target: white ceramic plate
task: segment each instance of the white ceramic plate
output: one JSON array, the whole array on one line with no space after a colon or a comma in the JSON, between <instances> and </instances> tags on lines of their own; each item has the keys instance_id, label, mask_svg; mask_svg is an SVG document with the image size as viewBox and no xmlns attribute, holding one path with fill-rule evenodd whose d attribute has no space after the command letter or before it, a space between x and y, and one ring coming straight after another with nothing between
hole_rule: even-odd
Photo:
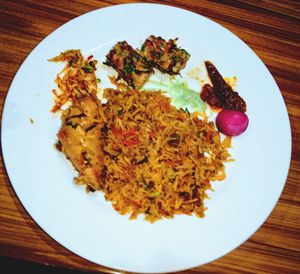
<instances>
[{"instance_id":1,"label":"white ceramic plate","mask_svg":"<svg viewBox=\"0 0 300 274\"><path fill-rule=\"evenodd\" d=\"M46 38L34 49L21 66L12 83L6 99L2 121L2 149L8 175L18 197L30 215L51 237L71 251L91 261L108 267L138 272L171 272L190 268L207 263L220 257L239 246L259 228L269 215L276 203L284 186L289 168L291 149L291 135L287 111L280 92L270 73L253 51L234 35L223 27L200 15L184 10L167 6L148 4L129 4L115 6L94 11L79 17L62 26ZM54 64L46 61L65 49L80 48L85 56L93 54L96 59L103 61L105 55L117 41L126 40L134 46L138 46L151 34L160 35L165 38L179 37L179 45L192 54L189 64L185 71L200 64L205 60L211 60L224 76L238 76L237 90L247 102L250 124L246 133L234 139L232 154L237 161L227 166L228 177L225 181L213 184L215 191L207 202L208 209L204 219L187 216L177 216L171 220L164 220L151 224L141 219L129 221L127 216L121 216L113 210L109 202L105 202L101 193L86 194L84 188L75 185L72 181L75 173L70 163L59 153L53 147L60 124L60 117L49 112L53 104L51 89L55 88L54 79L63 64Z\"/></svg>"}]
</instances>

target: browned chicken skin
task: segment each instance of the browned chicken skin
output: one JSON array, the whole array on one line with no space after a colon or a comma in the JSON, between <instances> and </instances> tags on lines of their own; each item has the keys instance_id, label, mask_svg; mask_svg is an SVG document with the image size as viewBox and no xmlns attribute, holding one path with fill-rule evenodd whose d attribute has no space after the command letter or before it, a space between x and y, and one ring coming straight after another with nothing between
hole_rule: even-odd
<instances>
[{"instance_id":1,"label":"browned chicken skin","mask_svg":"<svg viewBox=\"0 0 300 274\"><path fill-rule=\"evenodd\" d=\"M104 121L99 116L99 103L97 99L91 96L86 96L65 110L62 117L62 126L58 134L58 138L61 145L61 150L72 163L75 168L79 171L80 175L76 179L78 183L87 184L92 190L101 189L103 186L103 173L102 169L103 153L103 144L101 128Z\"/></svg>"}]
</instances>

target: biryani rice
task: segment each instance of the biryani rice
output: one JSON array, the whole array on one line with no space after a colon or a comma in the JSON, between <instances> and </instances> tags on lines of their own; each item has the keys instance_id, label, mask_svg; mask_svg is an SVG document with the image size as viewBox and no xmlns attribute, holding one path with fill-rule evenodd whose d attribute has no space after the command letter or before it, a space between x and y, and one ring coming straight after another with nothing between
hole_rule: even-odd
<instances>
[{"instance_id":1,"label":"biryani rice","mask_svg":"<svg viewBox=\"0 0 300 274\"><path fill-rule=\"evenodd\" d=\"M131 214L131 218L135 218L140 214L145 214L145 219L152 222L165 217L169 218L177 214L195 214L200 217L204 217L204 199L207 198L206 190L211 189L210 181L221 180L225 179L225 169L224 162L228 160L230 156L227 149L230 145L230 140L221 141L219 133L212 122L208 122L207 119L199 120L198 117L183 110L178 110L170 104L170 99L165 97L161 91L143 92L135 90L125 92L109 89L103 95L109 101L101 108L107 120L104 149L105 155L103 164L106 169L105 185L103 189L106 199L112 202L114 208L122 214Z\"/></svg>"}]
</instances>

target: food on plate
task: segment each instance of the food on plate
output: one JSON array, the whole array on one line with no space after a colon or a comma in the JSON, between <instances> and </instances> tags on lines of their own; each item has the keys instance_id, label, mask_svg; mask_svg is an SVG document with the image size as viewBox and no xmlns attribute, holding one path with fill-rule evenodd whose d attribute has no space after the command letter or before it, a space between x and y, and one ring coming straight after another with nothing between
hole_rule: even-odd
<instances>
[{"instance_id":1,"label":"food on plate","mask_svg":"<svg viewBox=\"0 0 300 274\"><path fill-rule=\"evenodd\" d=\"M71 106L63 112L62 120L63 124L58 136L62 146L61 150L72 163L79 173L76 182L104 192L106 199L112 202L113 207L122 214L131 214L131 218L135 218L140 214L144 214L146 220L153 222L164 217L170 218L177 214L195 214L200 217L204 216L204 200L207 196L206 191L211 188L210 180L223 180L225 176L225 168L224 164L230 157L227 149L230 145L230 138L222 142L220 136L213 123L206 120L201 120L185 111L177 109L170 104L170 99L158 91L147 92L132 90L126 92L110 89L106 89L103 96L108 100L106 104L101 104L93 99L83 97L75 106Z\"/></svg>"},{"instance_id":2,"label":"food on plate","mask_svg":"<svg viewBox=\"0 0 300 274\"><path fill-rule=\"evenodd\" d=\"M56 62L65 62L67 63L63 70L58 74L55 80L58 87L58 90L53 89L52 91L55 96L55 104L51 111L55 112L60 109L65 103L70 102L75 102L81 98L88 95L97 96L98 89L97 84L97 79L95 74L97 62L96 60L91 60L91 58L85 59L82 55L80 50L75 50L67 50L63 52L59 55L53 58L49 59L49 61Z\"/></svg>"},{"instance_id":3,"label":"food on plate","mask_svg":"<svg viewBox=\"0 0 300 274\"><path fill-rule=\"evenodd\" d=\"M54 93L56 97L56 104L60 109L68 100L59 100L63 94L70 99L71 105L62 111L62 125L57 135L59 140L57 146L72 163L74 167L78 172L76 183L86 185L88 190L103 190L106 199L112 202L113 207L122 214L130 214L131 218L135 218L140 214L144 214L146 220L153 222L164 217L170 218L177 214L195 214L200 217L204 216L204 200L207 196L206 191L211 188L210 181L215 180L223 180L225 176L225 162L230 160L228 149L230 145L230 138L221 141L220 135L213 123L205 119L201 120L194 114L182 109L177 109L171 105L171 99L167 97L160 91L140 91L132 89L125 91L106 89L103 94L108 103L102 104L95 94L94 80L90 84L90 79L96 79L95 70L83 70L87 62L78 51L66 51L51 61L68 61L61 79L58 92ZM85 92L78 92L83 86Z\"/></svg>"},{"instance_id":4,"label":"food on plate","mask_svg":"<svg viewBox=\"0 0 300 274\"><path fill-rule=\"evenodd\" d=\"M153 69L149 62L141 55L129 45L126 41L122 41L117 43L110 51L106 56L106 61L103 63L114 68L118 73L119 77L126 81L127 84L132 88L138 89L142 87L145 82L146 82L153 71Z\"/></svg>"},{"instance_id":5,"label":"food on plate","mask_svg":"<svg viewBox=\"0 0 300 274\"><path fill-rule=\"evenodd\" d=\"M160 37L161 36L157 37L153 35L150 35L143 44L141 48L141 53L150 63L153 66L162 72L167 73L171 75L179 74L182 69L186 66L186 64L190 57L190 54L186 50L179 48L176 44L177 39L170 39L167 41Z\"/></svg>"},{"instance_id":6,"label":"food on plate","mask_svg":"<svg viewBox=\"0 0 300 274\"><path fill-rule=\"evenodd\" d=\"M204 216L204 200L207 196L206 191L210 186L210 180L223 180L225 176L225 169L224 162L230 159L227 149L230 145L230 139L226 138L222 143L220 136L213 123L206 120L200 120L182 109L178 110L170 104L170 99L166 97L160 92L156 91L148 92L133 90L122 92L115 90L106 90L104 96L108 101L103 107L103 111L107 120L107 133L104 146L105 155L104 164L106 168L106 173L104 190L106 199L111 200L114 208L122 214L130 213L133 219L139 214L144 214L146 219L152 222L165 217L172 217L176 214L195 214L200 217Z\"/></svg>"},{"instance_id":7,"label":"food on plate","mask_svg":"<svg viewBox=\"0 0 300 274\"><path fill-rule=\"evenodd\" d=\"M106 56L106 60L104 64L112 67L117 71L119 80L121 78L127 83L130 88L137 89L141 89L152 73L154 67L165 73L172 75L178 74L185 67L190 55L186 50L177 47L176 43L176 39L167 41L166 42L163 38L152 35L145 41L140 50L135 50L126 41L118 42L109 52Z\"/></svg>"},{"instance_id":8,"label":"food on plate","mask_svg":"<svg viewBox=\"0 0 300 274\"><path fill-rule=\"evenodd\" d=\"M202 119L198 118L199 111L192 112L182 107L183 93L190 96L185 100L193 100L193 92L179 82L173 92L179 88L185 88L185 92L180 93L180 108L171 104L172 100L162 89L139 90L135 87L142 87L152 70L149 62L139 55L125 42L118 42L106 57L127 80L129 88L122 90L104 88L101 101L97 96L96 60L91 56L85 59L79 50L69 50L50 60L68 62L56 79L58 90L54 90L55 105L52 111L61 110L61 128L57 134L58 140L56 147L64 154L78 172L75 183L86 186L87 191L102 191L106 200L111 202L113 207L121 214L130 214L130 219L135 219L141 214L151 223L163 218L171 218L176 214L185 214L203 217L205 210L204 201L208 196L207 191L211 189L211 181L225 180L225 163L232 160L228 150L231 146L231 137L221 138L220 133L212 122L204 114ZM247 126L246 115L242 112L223 110L217 121L218 129L229 136L240 134ZM211 80L215 89L220 83L212 75ZM192 107L206 110L202 105L196 104ZM128 72L126 65L133 66ZM143 76L137 80L139 72ZM125 77L125 72L129 74Z\"/></svg>"},{"instance_id":9,"label":"food on plate","mask_svg":"<svg viewBox=\"0 0 300 274\"><path fill-rule=\"evenodd\" d=\"M206 108L206 104L199 97L199 92L196 91L189 87L189 83L180 77L176 79L170 79L169 81L165 81L161 80L157 81L151 79L144 85L143 90L162 90L165 96L169 97L171 100L171 104L178 109L182 108L190 112L196 112L200 115L205 112Z\"/></svg>"},{"instance_id":10,"label":"food on plate","mask_svg":"<svg viewBox=\"0 0 300 274\"><path fill-rule=\"evenodd\" d=\"M83 182L91 189L96 190L101 189L104 183L103 176L104 178L103 162L104 156L102 135L104 135L100 129L103 127L105 121L101 119L99 110L100 106L100 101L91 95L82 97L74 103L62 113L62 125L57 135L59 140L58 147L72 163L74 167L78 170L79 176L75 179L79 183Z\"/></svg>"},{"instance_id":11,"label":"food on plate","mask_svg":"<svg viewBox=\"0 0 300 274\"><path fill-rule=\"evenodd\" d=\"M247 129L249 121L248 116L244 113L240 111L228 110L225 109L218 113L216 120L216 125L218 129L221 133L223 133L228 136L237 136L241 134Z\"/></svg>"},{"instance_id":12,"label":"food on plate","mask_svg":"<svg viewBox=\"0 0 300 274\"><path fill-rule=\"evenodd\" d=\"M212 86L209 84L205 84L202 88L200 95L201 99L205 102L209 104L214 110L222 110L217 116L216 123L218 130L228 136L237 136L243 133L247 129L249 121L248 117L245 113L247 109L246 103L240 95L235 91L233 91L232 87L228 84L226 82L216 68L211 62L207 61L206 60L205 64Z\"/></svg>"},{"instance_id":13,"label":"food on plate","mask_svg":"<svg viewBox=\"0 0 300 274\"><path fill-rule=\"evenodd\" d=\"M246 103L243 98L239 96L238 92L234 91L226 82L216 68L210 61L206 61L205 64L212 86L209 84L205 84L203 87L200 95L201 99L211 106L212 108L219 109L227 109L245 112L247 108Z\"/></svg>"}]
</instances>

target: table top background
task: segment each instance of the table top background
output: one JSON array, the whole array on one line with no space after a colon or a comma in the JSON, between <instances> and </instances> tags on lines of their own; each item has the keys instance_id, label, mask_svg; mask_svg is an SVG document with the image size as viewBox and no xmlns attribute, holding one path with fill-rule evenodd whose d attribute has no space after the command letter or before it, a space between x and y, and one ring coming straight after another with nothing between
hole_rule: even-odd
<instances>
[{"instance_id":1,"label":"table top background","mask_svg":"<svg viewBox=\"0 0 300 274\"><path fill-rule=\"evenodd\" d=\"M278 203L272 213L263 225L254 235L238 248L225 256L211 263L190 270L189 273L197 273L220 272L224 273L245 272L299 273L300 269L300 193L299 189L300 167L300 1L273 1L269 0L253 1L248 0L234 1L179 0L171 1L166 1L147 1L147 2L167 4L190 10L207 17L221 24L237 35L250 46L266 65L278 84L287 106L291 125L293 142L291 164L286 184ZM45 0L41 1L27 0L0 0L0 100L1 112L9 86L17 70L31 50L44 38L59 26L78 16L95 9L121 3L138 2L109 0L103 1L89 0L55 1ZM21 205L13 190L6 173L1 154L0 169L0 256L26 260L53 266L95 272L111 272L107 268L97 265L77 256L57 243L38 227Z\"/></svg>"}]
</instances>

